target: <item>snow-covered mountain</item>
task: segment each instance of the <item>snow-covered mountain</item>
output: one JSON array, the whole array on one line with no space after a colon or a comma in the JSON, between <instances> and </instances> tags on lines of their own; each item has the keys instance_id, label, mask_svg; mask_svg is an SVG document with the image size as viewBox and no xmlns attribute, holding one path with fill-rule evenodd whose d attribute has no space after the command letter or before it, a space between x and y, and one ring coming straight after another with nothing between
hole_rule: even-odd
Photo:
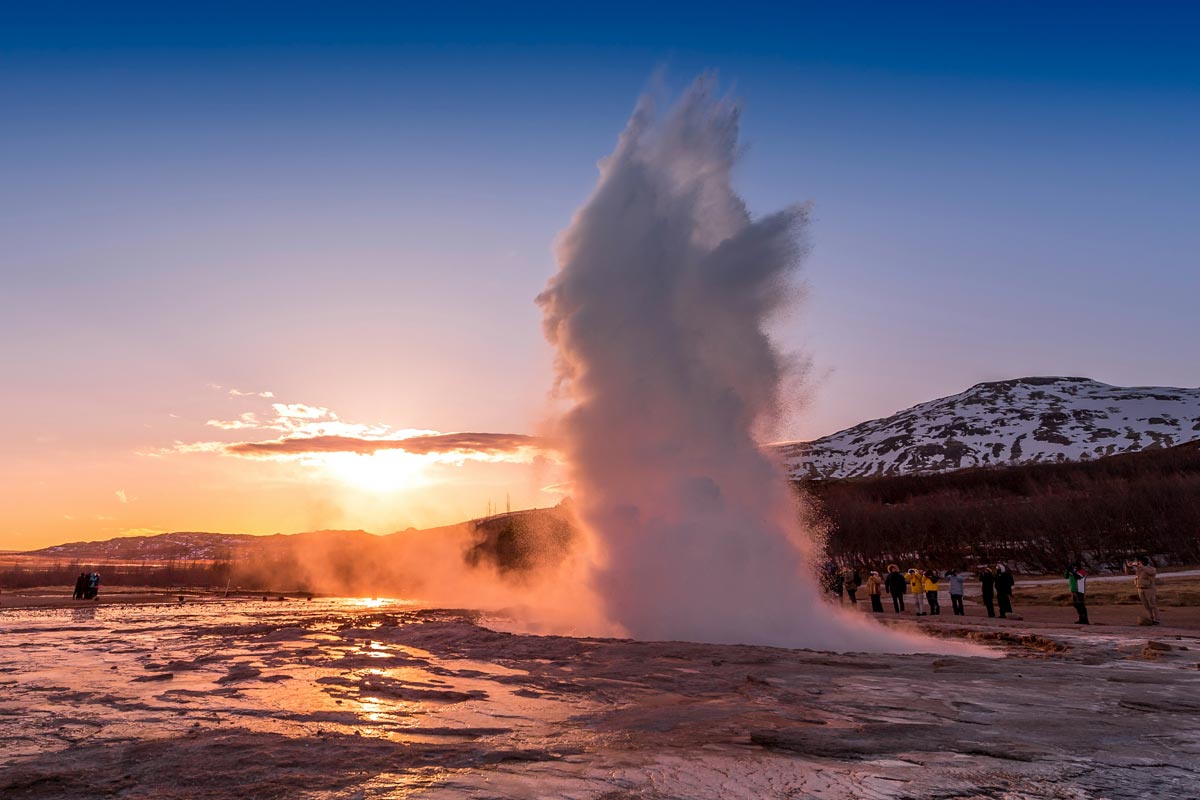
<instances>
[{"instance_id":1,"label":"snow-covered mountain","mask_svg":"<svg viewBox=\"0 0 1200 800\"><path fill-rule=\"evenodd\" d=\"M1089 459L1200 440L1200 389L1153 387L1118 387L1079 377L1034 377L978 384L962 393L923 403L886 418L870 421L810 442L793 442L776 444L793 478L822 479L951 471L961 468Z\"/></svg>"}]
</instances>

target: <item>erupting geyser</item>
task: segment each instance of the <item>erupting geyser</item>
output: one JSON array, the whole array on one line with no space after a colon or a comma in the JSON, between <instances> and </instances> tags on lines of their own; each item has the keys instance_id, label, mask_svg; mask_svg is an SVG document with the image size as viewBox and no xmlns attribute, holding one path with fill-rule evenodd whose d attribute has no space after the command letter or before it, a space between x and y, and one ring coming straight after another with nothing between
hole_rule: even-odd
<instances>
[{"instance_id":1,"label":"erupting geyser","mask_svg":"<svg viewBox=\"0 0 1200 800\"><path fill-rule=\"evenodd\" d=\"M798 206L755 220L730 185L738 150L738 105L713 96L713 82L701 78L664 114L648 96L640 100L612 155L600 163L599 185L560 240L559 269L537 301L544 308L546 336L557 349L560 386L574 405L556 422L570 470L578 514L596 552L590 579L608 617L635 638L868 650L930 650L916 641L835 611L822 602L803 564L809 544L785 477L756 444L754 430L776 413L786 363L763 327L786 300L802 255L805 211Z\"/></svg>"}]
</instances>

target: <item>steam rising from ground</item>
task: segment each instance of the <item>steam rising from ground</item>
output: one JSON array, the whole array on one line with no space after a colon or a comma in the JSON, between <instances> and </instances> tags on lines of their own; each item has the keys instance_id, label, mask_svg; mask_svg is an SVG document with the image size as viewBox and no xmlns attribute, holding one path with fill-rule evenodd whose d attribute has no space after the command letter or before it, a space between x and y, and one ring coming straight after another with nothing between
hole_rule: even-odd
<instances>
[{"instance_id":1,"label":"steam rising from ground","mask_svg":"<svg viewBox=\"0 0 1200 800\"><path fill-rule=\"evenodd\" d=\"M640 100L612 155L601 163L599 184L562 238L558 255L560 270L537 300L544 310L546 335L557 350L560 388L575 402L556 430L569 463L579 518L596 552L590 580L606 616L636 638L869 650L932 649L836 612L822 602L804 564L812 544L800 528L797 501L778 468L759 448L754 433L777 414L781 382L788 366L763 327L787 301L804 249L805 209L796 207L754 220L730 185L738 151L739 107L713 95L712 82L703 78L663 113L649 96Z\"/></svg>"}]
</instances>

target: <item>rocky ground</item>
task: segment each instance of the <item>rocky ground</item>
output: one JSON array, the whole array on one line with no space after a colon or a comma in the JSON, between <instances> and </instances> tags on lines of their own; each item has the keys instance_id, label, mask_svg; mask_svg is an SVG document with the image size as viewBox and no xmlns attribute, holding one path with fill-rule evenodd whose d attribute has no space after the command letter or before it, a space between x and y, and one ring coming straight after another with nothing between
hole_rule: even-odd
<instances>
[{"instance_id":1,"label":"rocky ground","mask_svg":"<svg viewBox=\"0 0 1200 800\"><path fill-rule=\"evenodd\" d=\"M6 798L586 798L598 800L677 798L1184 798L1200 796L1200 635L1183 627L1096 626L1084 629L1056 622L992 621L976 617L923 619L919 626L934 635L971 639L997 649L1003 658L837 654L771 648L525 636L496 631L503 622L466 611L418 609L399 604L319 600L311 602L222 602L0 610L0 797Z\"/></svg>"}]
</instances>

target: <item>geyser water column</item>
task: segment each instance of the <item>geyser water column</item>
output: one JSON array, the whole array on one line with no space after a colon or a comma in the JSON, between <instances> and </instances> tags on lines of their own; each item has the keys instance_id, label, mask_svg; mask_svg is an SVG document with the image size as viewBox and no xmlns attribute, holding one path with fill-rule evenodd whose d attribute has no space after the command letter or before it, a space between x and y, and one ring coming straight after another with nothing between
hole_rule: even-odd
<instances>
[{"instance_id":1,"label":"geyser water column","mask_svg":"<svg viewBox=\"0 0 1200 800\"><path fill-rule=\"evenodd\" d=\"M559 388L573 403L556 424L569 467L578 516L596 551L590 579L609 619L637 638L847 649L926 650L881 628L838 614L822 600L803 564L808 545L786 477L761 450L753 435L759 424L776 413L786 363L763 327L787 300L803 251L805 212L799 206L754 220L730 184L738 149L739 107L715 96L711 79L700 79L668 110L660 112L650 96L640 100L612 155L601 162L598 186L559 240L559 270L537 300L544 310L546 335L557 350Z\"/></svg>"}]
</instances>

